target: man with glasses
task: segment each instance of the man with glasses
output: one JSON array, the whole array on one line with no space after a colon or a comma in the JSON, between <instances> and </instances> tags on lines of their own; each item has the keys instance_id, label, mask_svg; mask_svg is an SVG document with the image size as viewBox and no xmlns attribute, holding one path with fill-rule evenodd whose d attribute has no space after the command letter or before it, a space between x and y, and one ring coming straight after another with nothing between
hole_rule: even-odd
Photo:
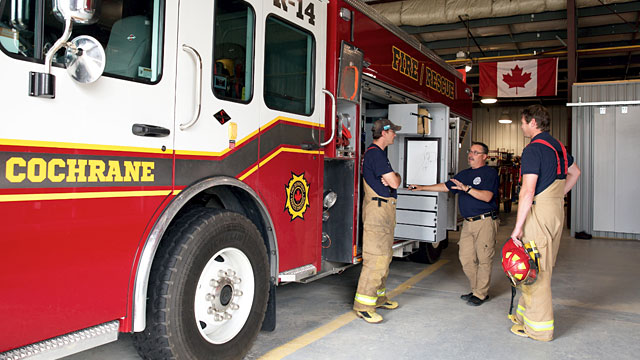
<instances>
[{"instance_id":1,"label":"man with glasses","mask_svg":"<svg viewBox=\"0 0 640 360\"><path fill-rule=\"evenodd\" d=\"M473 142L468 154L468 162L471 167L461 171L445 183L430 185L408 185L411 190L446 192L450 191L459 195L458 201L460 212L464 220L459 242L459 258L465 274L470 281L471 293L461 295L461 299L471 306L478 306L489 299L488 291L490 283L492 262L495 252L497 225L497 202L499 181L496 170L486 165L486 160L488 156L488 147L482 142Z\"/></svg>"},{"instance_id":2,"label":"man with glasses","mask_svg":"<svg viewBox=\"0 0 640 360\"><path fill-rule=\"evenodd\" d=\"M396 219L396 209L397 189L401 183L401 176L393 170L384 151L386 147L394 143L396 132L402 127L394 125L389 119L381 119L374 122L372 130L374 140L365 152L362 166L363 186L364 193L363 204L363 264L354 301L353 309L359 317L370 323L379 323L384 319L376 312L376 308L393 309L398 308L398 302L387 299L386 290L386 281L392 256L392 249Z\"/></svg>"}]
</instances>

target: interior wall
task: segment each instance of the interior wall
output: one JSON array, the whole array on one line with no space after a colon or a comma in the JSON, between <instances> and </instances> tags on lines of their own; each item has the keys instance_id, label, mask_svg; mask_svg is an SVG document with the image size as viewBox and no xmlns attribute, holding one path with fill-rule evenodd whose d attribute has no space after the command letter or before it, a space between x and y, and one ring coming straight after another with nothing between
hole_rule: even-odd
<instances>
[{"instance_id":1,"label":"interior wall","mask_svg":"<svg viewBox=\"0 0 640 360\"><path fill-rule=\"evenodd\" d=\"M617 200L626 203L631 202L630 207L635 210L637 202L636 193L628 189L635 189L635 185L622 185L620 193L614 192L618 180L634 182L640 172L636 155L638 132L640 128L637 123L637 115L630 113L631 118L623 122L624 129L604 129L595 119L601 116L603 105L593 105L587 106L576 106L572 108L573 132L572 136L574 147L573 154L577 160L582 172L575 189L571 191L572 206L574 210L571 214L572 232L585 231L597 237L640 240L640 232L631 233L623 232L629 230L620 229L616 231L598 231L594 224L594 213L602 207L608 206L610 210ZM621 107L625 104L640 100L640 80L573 84L573 103L614 102ZM598 185L599 177L608 176L605 171L614 173L615 169L602 169L609 164L618 164L622 171L632 171L632 174L620 174L609 184ZM610 140L602 146L596 144L607 130L616 130L611 136L626 135L620 143L628 147L617 152L618 139ZM606 114L621 113L623 109L608 105L604 110ZM637 224L637 215L633 211L626 210L633 217L628 223ZM632 111L635 105L630 105L627 110ZM602 158L602 154L614 157L612 158ZM631 130L628 125L636 125Z\"/></svg>"},{"instance_id":2,"label":"interior wall","mask_svg":"<svg viewBox=\"0 0 640 360\"><path fill-rule=\"evenodd\" d=\"M499 150L511 152L518 156L520 156L524 147L528 144L530 140L525 138L520 127L521 122L520 117L520 112L523 107L500 107L499 103L492 105L473 109L472 128L472 139L486 144L490 150ZM562 105L547 106L551 116L551 135L559 140L566 145L568 137L567 128L567 107ZM498 123L498 118L502 115L503 111L507 112L512 120L512 124L502 124Z\"/></svg>"}]
</instances>

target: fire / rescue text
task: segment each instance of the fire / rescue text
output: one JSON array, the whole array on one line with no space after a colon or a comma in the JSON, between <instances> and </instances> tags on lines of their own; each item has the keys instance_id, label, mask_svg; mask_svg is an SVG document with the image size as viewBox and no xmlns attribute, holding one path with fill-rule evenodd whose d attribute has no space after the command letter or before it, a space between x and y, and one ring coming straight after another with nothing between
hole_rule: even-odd
<instances>
[{"instance_id":1,"label":"fire / rescue text","mask_svg":"<svg viewBox=\"0 0 640 360\"><path fill-rule=\"evenodd\" d=\"M394 46L392 46L392 69L422 84L424 78L424 85L451 99L455 99L455 84L450 80L431 68L422 64L419 71L420 62L416 59Z\"/></svg>"},{"instance_id":2,"label":"fire / rescue text","mask_svg":"<svg viewBox=\"0 0 640 360\"><path fill-rule=\"evenodd\" d=\"M454 100L455 88L454 83L437 72L426 66L424 70L425 76L425 85L430 88Z\"/></svg>"},{"instance_id":3,"label":"fire / rescue text","mask_svg":"<svg viewBox=\"0 0 640 360\"><path fill-rule=\"evenodd\" d=\"M54 158L47 160L36 157L27 160L21 157L11 157L6 161L5 174L6 179L12 183L20 183L26 181L33 183L40 183L47 179L53 183L72 182L82 183L87 182L154 182L153 170L156 164L151 161L126 161L110 160L106 161L90 159L66 159Z\"/></svg>"},{"instance_id":4,"label":"fire / rescue text","mask_svg":"<svg viewBox=\"0 0 640 360\"><path fill-rule=\"evenodd\" d=\"M392 67L395 70L417 81L418 79L418 60L410 56L397 48L393 45L392 50L393 54Z\"/></svg>"}]
</instances>

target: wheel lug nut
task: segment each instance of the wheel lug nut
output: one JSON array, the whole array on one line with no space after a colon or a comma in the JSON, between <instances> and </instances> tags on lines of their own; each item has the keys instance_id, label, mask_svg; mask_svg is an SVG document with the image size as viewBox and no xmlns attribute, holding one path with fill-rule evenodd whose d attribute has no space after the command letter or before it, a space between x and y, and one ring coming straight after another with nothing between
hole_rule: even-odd
<instances>
[{"instance_id":1,"label":"wheel lug nut","mask_svg":"<svg viewBox=\"0 0 640 360\"><path fill-rule=\"evenodd\" d=\"M210 315L214 313L214 309L211 307L210 306L207 310L207 313Z\"/></svg>"},{"instance_id":2,"label":"wheel lug nut","mask_svg":"<svg viewBox=\"0 0 640 360\"><path fill-rule=\"evenodd\" d=\"M218 285L218 281L214 279L210 280L210 286L213 287L217 287Z\"/></svg>"},{"instance_id":3,"label":"wheel lug nut","mask_svg":"<svg viewBox=\"0 0 640 360\"><path fill-rule=\"evenodd\" d=\"M219 322L224 320L224 317L223 316L219 314L215 314L214 319L215 321Z\"/></svg>"},{"instance_id":4,"label":"wheel lug nut","mask_svg":"<svg viewBox=\"0 0 640 360\"><path fill-rule=\"evenodd\" d=\"M227 272L228 276L231 276L232 277L236 275L236 272L234 270L230 269L228 269Z\"/></svg>"},{"instance_id":5,"label":"wheel lug nut","mask_svg":"<svg viewBox=\"0 0 640 360\"><path fill-rule=\"evenodd\" d=\"M232 317L232 315L226 312L224 314L224 319L226 320L230 320Z\"/></svg>"},{"instance_id":6,"label":"wheel lug nut","mask_svg":"<svg viewBox=\"0 0 640 360\"><path fill-rule=\"evenodd\" d=\"M231 310L237 310L239 309L239 305L235 303L231 303L230 306Z\"/></svg>"},{"instance_id":7,"label":"wheel lug nut","mask_svg":"<svg viewBox=\"0 0 640 360\"><path fill-rule=\"evenodd\" d=\"M222 269L218 271L218 275L219 277L223 277L227 276L227 273L223 270Z\"/></svg>"},{"instance_id":8,"label":"wheel lug nut","mask_svg":"<svg viewBox=\"0 0 640 360\"><path fill-rule=\"evenodd\" d=\"M243 294L244 293L240 290L234 290L233 295L236 296L242 296Z\"/></svg>"},{"instance_id":9,"label":"wheel lug nut","mask_svg":"<svg viewBox=\"0 0 640 360\"><path fill-rule=\"evenodd\" d=\"M208 301L213 301L211 300L215 299L215 296L213 294L207 293L209 294L206 294L205 300Z\"/></svg>"},{"instance_id":10,"label":"wheel lug nut","mask_svg":"<svg viewBox=\"0 0 640 360\"><path fill-rule=\"evenodd\" d=\"M233 283L235 284L239 284L241 282L241 278L238 277L234 277L233 279Z\"/></svg>"}]
</instances>

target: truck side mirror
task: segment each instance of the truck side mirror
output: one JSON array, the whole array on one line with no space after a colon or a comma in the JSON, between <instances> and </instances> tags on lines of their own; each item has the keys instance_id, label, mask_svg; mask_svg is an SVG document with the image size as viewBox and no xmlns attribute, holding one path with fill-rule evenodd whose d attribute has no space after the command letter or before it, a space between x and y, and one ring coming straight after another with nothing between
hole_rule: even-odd
<instances>
[{"instance_id":1,"label":"truck side mirror","mask_svg":"<svg viewBox=\"0 0 640 360\"><path fill-rule=\"evenodd\" d=\"M29 95L36 97L55 98L55 76L50 73L53 57L60 48L66 47L65 61L69 74L76 80L82 83L89 83L98 79L104 70L105 62L104 50L99 42L94 38L87 36L80 36L69 43L73 23L82 24L93 24L99 19L100 0L53 0L53 13L57 18L65 23L65 29L63 34L48 51L45 57L45 69L44 73L36 72L30 72Z\"/></svg>"}]
</instances>

